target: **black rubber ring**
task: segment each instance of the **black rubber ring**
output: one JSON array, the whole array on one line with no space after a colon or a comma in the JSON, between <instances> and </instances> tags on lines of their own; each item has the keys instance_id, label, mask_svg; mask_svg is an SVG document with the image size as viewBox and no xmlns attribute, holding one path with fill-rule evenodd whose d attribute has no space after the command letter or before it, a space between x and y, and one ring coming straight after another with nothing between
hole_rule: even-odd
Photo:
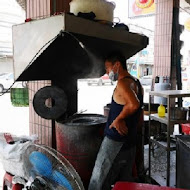
<instances>
[{"instance_id":1,"label":"black rubber ring","mask_svg":"<svg viewBox=\"0 0 190 190\"><path fill-rule=\"evenodd\" d=\"M67 109L67 97L65 93L62 89L55 86L46 86L37 91L38 92L34 95L33 102L33 106L36 113L43 118L48 119L57 119L65 113ZM46 100L48 99L51 98L53 103L52 107L50 107L46 106Z\"/></svg>"}]
</instances>

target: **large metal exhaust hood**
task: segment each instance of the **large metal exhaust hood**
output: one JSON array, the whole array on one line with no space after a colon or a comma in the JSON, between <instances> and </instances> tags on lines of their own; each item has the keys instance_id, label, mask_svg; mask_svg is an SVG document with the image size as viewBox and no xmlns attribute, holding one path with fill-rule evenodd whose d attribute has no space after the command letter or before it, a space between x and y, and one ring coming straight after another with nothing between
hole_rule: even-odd
<instances>
[{"instance_id":1,"label":"large metal exhaust hood","mask_svg":"<svg viewBox=\"0 0 190 190\"><path fill-rule=\"evenodd\" d=\"M119 50L128 58L147 46L148 42L148 37L137 34L131 33L123 29L116 28L106 25L67 14L55 16L47 18L33 21L19 25L13 26L13 44L14 66L14 72L15 80L20 81L45 80L51 80L53 87L45 87L37 92L34 98L34 107L36 112L42 117L49 119L63 120L69 116L77 112L77 79L82 78L98 77L105 73L104 62L104 58L110 51ZM45 99L49 98L56 101L62 100L65 104L56 103L51 109L45 105ZM64 99L62 95L58 96L56 93L55 86L59 88L60 94L65 94ZM64 108L64 112L60 112L60 108Z\"/></svg>"},{"instance_id":2,"label":"large metal exhaust hood","mask_svg":"<svg viewBox=\"0 0 190 190\"><path fill-rule=\"evenodd\" d=\"M54 16L29 22L22 24L13 26L13 40L14 68L15 80L65 80L69 76L74 79L89 77L97 77L104 73L104 67L103 60L107 53L113 50L121 50L127 59L132 56L144 48L148 45L148 38L145 36L129 32L125 30L113 27L67 14L61 14L63 15Z\"/></svg>"}]
</instances>

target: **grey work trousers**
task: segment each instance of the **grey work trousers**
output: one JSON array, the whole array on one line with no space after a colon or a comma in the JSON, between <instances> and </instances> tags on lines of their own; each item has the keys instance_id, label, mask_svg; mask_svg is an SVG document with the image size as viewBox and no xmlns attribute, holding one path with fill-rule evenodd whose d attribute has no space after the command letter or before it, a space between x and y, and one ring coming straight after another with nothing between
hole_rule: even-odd
<instances>
[{"instance_id":1,"label":"grey work trousers","mask_svg":"<svg viewBox=\"0 0 190 190\"><path fill-rule=\"evenodd\" d=\"M104 139L101 145L95 164L90 181L89 185L88 190L110 190L112 185L118 180L121 181L133 181L132 176L132 167L134 163L135 157L136 148L135 147L125 150L120 151L123 145L123 142L118 142L108 138L109 137L104 137Z\"/></svg>"}]
</instances>

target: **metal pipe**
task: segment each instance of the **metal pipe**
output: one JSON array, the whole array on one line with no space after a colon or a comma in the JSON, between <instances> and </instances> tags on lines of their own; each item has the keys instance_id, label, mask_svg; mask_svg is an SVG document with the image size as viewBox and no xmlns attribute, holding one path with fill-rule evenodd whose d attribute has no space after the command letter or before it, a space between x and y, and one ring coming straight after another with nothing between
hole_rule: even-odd
<instances>
[{"instance_id":1,"label":"metal pipe","mask_svg":"<svg viewBox=\"0 0 190 190\"><path fill-rule=\"evenodd\" d=\"M168 112L168 117L167 132L167 177L166 182L167 180L166 185L169 186L170 186L170 126L171 128L170 123L170 118L171 120L170 113L170 97L167 98Z\"/></svg>"},{"instance_id":2,"label":"metal pipe","mask_svg":"<svg viewBox=\"0 0 190 190\"><path fill-rule=\"evenodd\" d=\"M151 124L151 117L150 119L151 111L151 95L149 95L149 134L148 132L149 139L148 137L149 141L149 179L151 176L151 143L150 136L151 138L150 134L151 136L150 131L151 126L150 128Z\"/></svg>"}]
</instances>

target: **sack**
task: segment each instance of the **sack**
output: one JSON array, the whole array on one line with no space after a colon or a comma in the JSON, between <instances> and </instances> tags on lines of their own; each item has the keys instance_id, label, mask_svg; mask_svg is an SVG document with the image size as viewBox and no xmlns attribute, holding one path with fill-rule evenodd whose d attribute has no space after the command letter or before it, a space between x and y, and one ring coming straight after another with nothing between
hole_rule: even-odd
<instances>
[{"instance_id":1,"label":"sack","mask_svg":"<svg viewBox=\"0 0 190 190\"><path fill-rule=\"evenodd\" d=\"M1 158L3 165L5 171L13 175L21 177L25 179L27 179L29 178L29 174L28 169L29 171L30 165L29 160L27 160L26 151L29 146L33 144L36 139L36 137L13 137L13 138L15 142L14 144L7 144L7 143L4 137L4 133L1 133L0 136L0 152Z\"/></svg>"}]
</instances>

